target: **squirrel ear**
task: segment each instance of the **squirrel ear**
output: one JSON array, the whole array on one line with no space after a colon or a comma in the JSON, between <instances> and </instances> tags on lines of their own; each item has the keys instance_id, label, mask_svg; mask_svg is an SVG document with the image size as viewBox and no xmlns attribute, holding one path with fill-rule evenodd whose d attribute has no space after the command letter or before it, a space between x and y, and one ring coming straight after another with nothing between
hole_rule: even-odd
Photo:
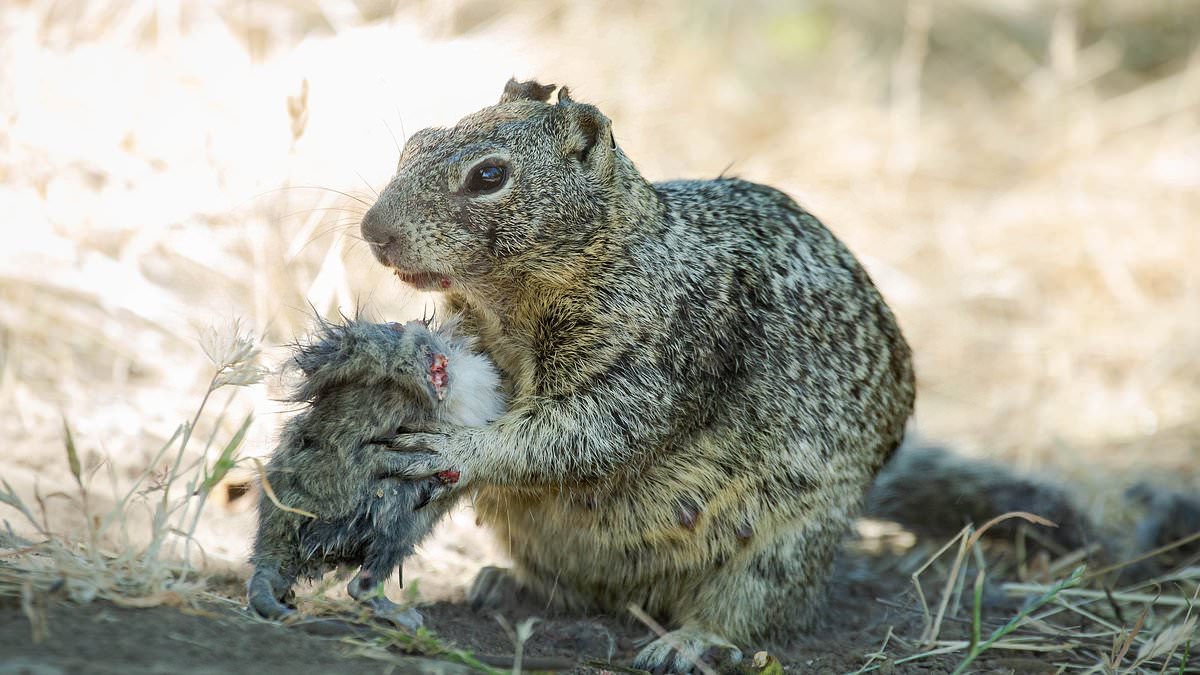
<instances>
[{"instance_id":1,"label":"squirrel ear","mask_svg":"<svg viewBox=\"0 0 1200 675\"><path fill-rule=\"evenodd\" d=\"M568 124L567 151L577 155L582 163L601 170L610 169L616 145L611 128L611 121L593 105L578 103L571 99L568 88L564 86L559 91L557 106L564 114Z\"/></svg>"},{"instance_id":2,"label":"squirrel ear","mask_svg":"<svg viewBox=\"0 0 1200 675\"><path fill-rule=\"evenodd\" d=\"M503 104L515 101L525 100L545 103L556 88L555 84L543 85L534 80L521 82L511 77L505 87L499 103Z\"/></svg>"}]
</instances>

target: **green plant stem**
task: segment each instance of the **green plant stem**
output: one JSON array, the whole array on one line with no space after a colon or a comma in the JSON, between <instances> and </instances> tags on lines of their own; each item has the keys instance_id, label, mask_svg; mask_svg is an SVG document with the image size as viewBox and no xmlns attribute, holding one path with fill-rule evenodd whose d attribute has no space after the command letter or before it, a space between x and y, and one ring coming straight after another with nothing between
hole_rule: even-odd
<instances>
[{"instance_id":1,"label":"green plant stem","mask_svg":"<svg viewBox=\"0 0 1200 675\"><path fill-rule=\"evenodd\" d=\"M162 497L154 518L154 535L150 545L147 549L147 558L156 558L160 550L164 537L168 530L165 526L165 521L171 510L169 505L170 488L178 477L178 470L193 432L215 388L218 374L214 374L198 407L190 423L185 425L179 442L178 451L164 485Z\"/></svg>"},{"instance_id":2,"label":"green plant stem","mask_svg":"<svg viewBox=\"0 0 1200 675\"><path fill-rule=\"evenodd\" d=\"M1051 587L1033 602L1019 612L1003 626L999 628L983 643L973 645L965 658L953 672L952 675L960 675L975 659L1003 637L1017 628L1021 621L1033 612L1055 598L1061 591L1079 584L1086 570L1086 566L1078 566L1069 577Z\"/></svg>"}]
</instances>

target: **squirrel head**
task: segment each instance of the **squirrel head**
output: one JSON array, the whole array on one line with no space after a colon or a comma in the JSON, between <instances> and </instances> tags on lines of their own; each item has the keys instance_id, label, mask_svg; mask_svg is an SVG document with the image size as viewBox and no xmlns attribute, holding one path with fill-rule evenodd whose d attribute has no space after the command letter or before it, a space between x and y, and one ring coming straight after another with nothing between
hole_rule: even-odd
<instances>
[{"instance_id":1,"label":"squirrel head","mask_svg":"<svg viewBox=\"0 0 1200 675\"><path fill-rule=\"evenodd\" d=\"M614 142L610 120L594 106L573 101L566 86L559 90L556 103L547 102L556 87L532 81L520 82L509 80L498 103L461 119L454 127L424 129L410 136L403 150L394 177L362 219L361 232L377 259L409 284L432 291L491 285L512 271L547 265L575 250L581 253L604 227L633 181L645 182Z\"/></svg>"}]
</instances>

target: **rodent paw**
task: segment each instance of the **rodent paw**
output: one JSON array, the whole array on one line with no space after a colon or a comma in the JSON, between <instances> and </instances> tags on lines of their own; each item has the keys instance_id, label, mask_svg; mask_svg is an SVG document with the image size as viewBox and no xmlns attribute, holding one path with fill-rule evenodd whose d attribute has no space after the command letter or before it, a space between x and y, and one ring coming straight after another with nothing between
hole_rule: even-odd
<instances>
[{"instance_id":1,"label":"rodent paw","mask_svg":"<svg viewBox=\"0 0 1200 675\"><path fill-rule=\"evenodd\" d=\"M441 454L421 449L414 449L410 451L386 451L375 453L370 457L374 465L374 472L377 477L412 479L420 479L436 476L441 486L460 486L462 482L461 469L453 465L450 460Z\"/></svg>"},{"instance_id":2,"label":"rodent paw","mask_svg":"<svg viewBox=\"0 0 1200 675\"><path fill-rule=\"evenodd\" d=\"M697 665L701 661L708 670L720 673L735 672L743 657L742 653L737 647L715 634L692 628L683 628L666 633L641 650L633 662L633 667L655 674L697 673L706 672Z\"/></svg>"},{"instance_id":3,"label":"rodent paw","mask_svg":"<svg viewBox=\"0 0 1200 675\"><path fill-rule=\"evenodd\" d=\"M467 598L472 609L476 611L487 609L506 609L518 604L521 589L519 583L509 569L491 566L486 566L479 571L467 593Z\"/></svg>"},{"instance_id":4,"label":"rodent paw","mask_svg":"<svg viewBox=\"0 0 1200 675\"><path fill-rule=\"evenodd\" d=\"M479 571L467 592L467 600L474 611L493 610L513 610L519 608L534 609L538 612L552 615L585 612L588 607L586 601L570 590L560 585L557 579L522 581L512 569L486 566Z\"/></svg>"},{"instance_id":5,"label":"rodent paw","mask_svg":"<svg viewBox=\"0 0 1200 675\"><path fill-rule=\"evenodd\" d=\"M383 597L370 598L366 603L376 618L413 633L424 624L423 616L414 608L404 608Z\"/></svg>"}]
</instances>

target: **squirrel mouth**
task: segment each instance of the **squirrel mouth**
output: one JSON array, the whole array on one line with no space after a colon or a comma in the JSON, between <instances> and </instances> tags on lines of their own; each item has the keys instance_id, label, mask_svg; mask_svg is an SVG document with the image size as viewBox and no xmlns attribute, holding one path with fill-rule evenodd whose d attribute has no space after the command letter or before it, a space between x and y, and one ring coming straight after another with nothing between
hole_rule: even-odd
<instances>
[{"instance_id":1,"label":"squirrel mouth","mask_svg":"<svg viewBox=\"0 0 1200 675\"><path fill-rule=\"evenodd\" d=\"M451 278L446 275L429 272L412 272L399 269L394 269L395 276L405 283L420 289L441 290L447 290L451 288L453 284Z\"/></svg>"}]
</instances>

